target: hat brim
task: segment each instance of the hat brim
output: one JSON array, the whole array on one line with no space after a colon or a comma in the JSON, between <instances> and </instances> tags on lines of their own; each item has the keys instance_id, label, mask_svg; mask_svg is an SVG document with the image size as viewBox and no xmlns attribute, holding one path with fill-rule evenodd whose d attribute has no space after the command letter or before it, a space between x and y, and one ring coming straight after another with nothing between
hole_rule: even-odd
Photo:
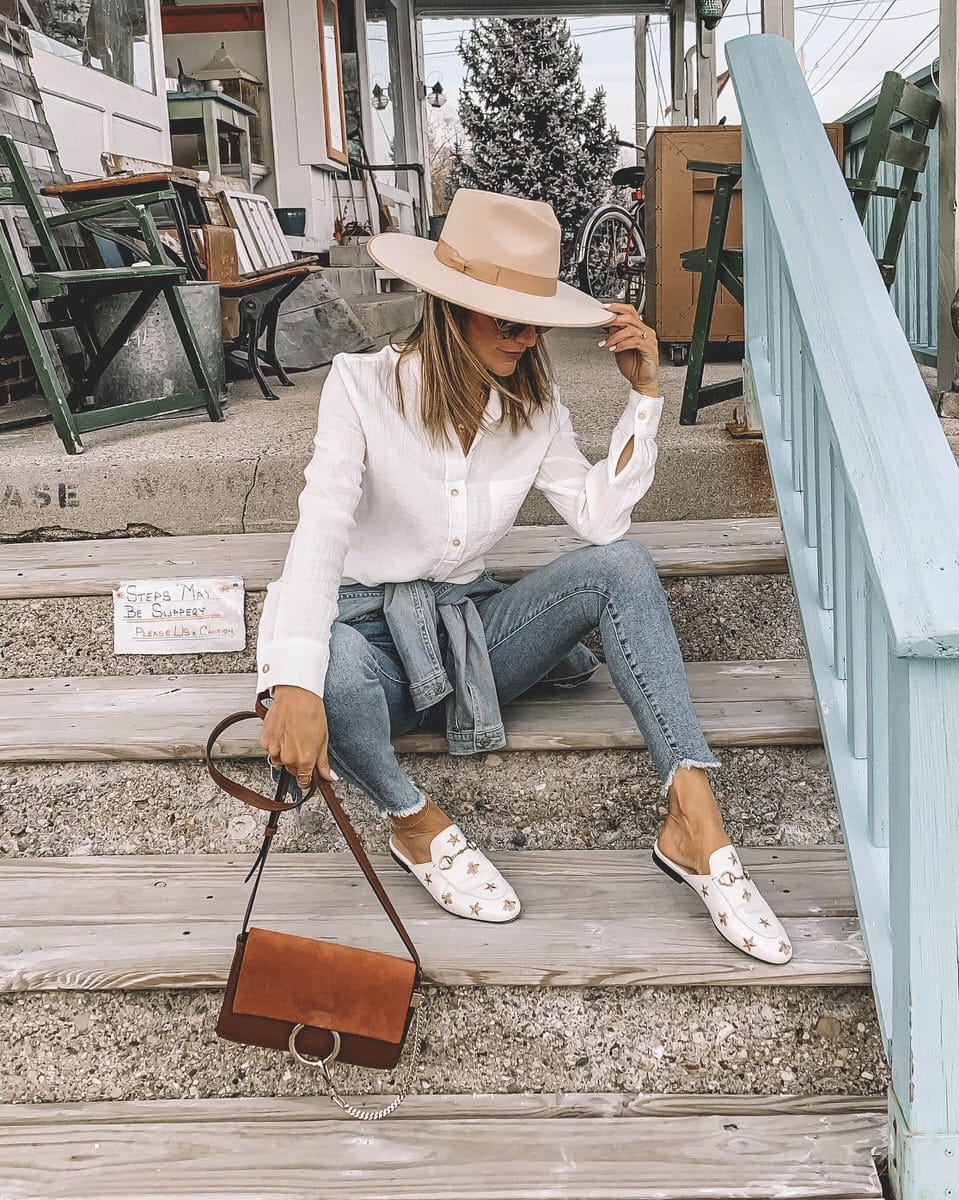
<instances>
[{"instance_id":1,"label":"hat brim","mask_svg":"<svg viewBox=\"0 0 959 1200\"><path fill-rule=\"evenodd\" d=\"M407 234L381 233L373 237L366 245L367 252L377 264L426 292L466 308L492 317L543 326L570 327L593 327L607 325L615 316L598 301L575 288L559 282L554 296L539 296L483 282L445 265L435 258L435 241Z\"/></svg>"}]
</instances>

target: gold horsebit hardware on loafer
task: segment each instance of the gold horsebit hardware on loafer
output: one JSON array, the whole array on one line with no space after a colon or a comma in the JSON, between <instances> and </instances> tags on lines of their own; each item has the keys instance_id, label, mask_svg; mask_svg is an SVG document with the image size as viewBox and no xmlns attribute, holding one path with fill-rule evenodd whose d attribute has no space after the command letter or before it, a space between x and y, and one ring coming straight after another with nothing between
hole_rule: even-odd
<instances>
[{"instance_id":1,"label":"gold horsebit hardware on loafer","mask_svg":"<svg viewBox=\"0 0 959 1200\"><path fill-rule=\"evenodd\" d=\"M449 869L453 864L456 858L469 851L478 851L478 845L471 841L467 840L463 848L457 851L452 855L442 855L438 864L438 868L444 871Z\"/></svg>"},{"instance_id":2,"label":"gold horsebit hardware on loafer","mask_svg":"<svg viewBox=\"0 0 959 1200\"><path fill-rule=\"evenodd\" d=\"M733 886L737 882L751 879L750 874L746 871L739 875L734 874L731 870L726 870L716 877L718 881L722 886L729 887Z\"/></svg>"}]
</instances>

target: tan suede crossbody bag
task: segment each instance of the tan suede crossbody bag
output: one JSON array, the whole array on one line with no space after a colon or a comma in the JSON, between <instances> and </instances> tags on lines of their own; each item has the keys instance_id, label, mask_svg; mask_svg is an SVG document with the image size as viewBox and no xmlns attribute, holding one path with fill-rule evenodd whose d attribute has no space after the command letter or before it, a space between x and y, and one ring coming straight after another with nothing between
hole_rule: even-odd
<instances>
[{"instance_id":1,"label":"tan suede crossbody bag","mask_svg":"<svg viewBox=\"0 0 959 1200\"><path fill-rule=\"evenodd\" d=\"M284 769L273 800L227 777L212 760L215 743L228 728L244 720L262 718L267 711L258 704L256 713L242 712L226 717L211 731L206 750L207 769L218 786L232 796L269 813L261 849L247 878L254 881L235 951L217 1026L218 1037L243 1044L288 1051L299 1063L322 1071L334 1102L356 1119L371 1120L389 1116L404 1099L414 1074L419 1048L420 960L414 944L394 908L332 786L315 771L309 792L299 801L285 801L291 777ZM319 791L378 900L410 955L409 959L330 942L250 926L254 901L281 813L300 807ZM334 1063L392 1070L399 1062L412 1024L413 1044L409 1066L398 1095L386 1108L374 1110L352 1106L339 1095L333 1080Z\"/></svg>"}]
</instances>

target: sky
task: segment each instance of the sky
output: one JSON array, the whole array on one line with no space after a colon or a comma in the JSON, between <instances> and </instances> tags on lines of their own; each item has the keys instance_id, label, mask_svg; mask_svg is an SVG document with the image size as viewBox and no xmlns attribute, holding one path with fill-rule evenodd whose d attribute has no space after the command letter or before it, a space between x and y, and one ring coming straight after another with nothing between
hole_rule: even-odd
<instances>
[{"instance_id":1,"label":"sky","mask_svg":"<svg viewBox=\"0 0 959 1200\"><path fill-rule=\"evenodd\" d=\"M825 121L834 121L879 87L884 71L895 68L907 75L930 64L938 54L939 0L796 0L796 44L816 103ZM632 21L628 16L571 18L571 30L583 53L582 77L589 93L601 85L607 92L607 113L623 139L634 140L635 114ZM431 118L444 123L455 113L455 95L462 81L462 65L456 49L459 34L471 27L468 20L425 20L423 29L429 87L439 78L451 100L443 109L431 110ZM666 18L649 18L647 78L649 125L670 123L663 113L669 90L669 42ZM731 0L717 31L717 71L725 70L724 42L751 32L760 32L760 0ZM731 85L719 97L719 114L735 124L739 120ZM686 48L693 44L695 33L693 23L686 23Z\"/></svg>"}]
</instances>

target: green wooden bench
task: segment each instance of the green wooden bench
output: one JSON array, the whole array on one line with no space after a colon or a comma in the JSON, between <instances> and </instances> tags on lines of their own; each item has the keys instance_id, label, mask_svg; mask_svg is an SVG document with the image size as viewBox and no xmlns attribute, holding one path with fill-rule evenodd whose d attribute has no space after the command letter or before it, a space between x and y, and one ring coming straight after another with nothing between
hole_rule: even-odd
<instances>
[{"instance_id":1,"label":"green wooden bench","mask_svg":"<svg viewBox=\"0 0 959 1200\"><path fill-rule=\"evenodd\" d=\"M0 164L11 178L0 187L0 206L16 206L23 209L37 239L42 264L39 268L9 238L0 234L0 331L15 320L23 336L58 434L69 454L82 453L81 432L204 406L212 421L224 419L218 396L204 364L196 335L178 288L184 283L186 271L164 264L162 247L147 201L157 198L118 199L76 212L47 216L13 140L0 136ZM92 394L105 371L161 295L166 302L197 386L165 396L93 407ZM143 240L151 252L154 265L119 268L71 268L54 233L59 227L124 210L136 220ZM99 336L91 317L98 301L124 293L133 296L130 306L105 339ZM74 330L80 349L83 364L69 381L61 358L45 335L47 330Z\"/></svg>"}]
</instances>

